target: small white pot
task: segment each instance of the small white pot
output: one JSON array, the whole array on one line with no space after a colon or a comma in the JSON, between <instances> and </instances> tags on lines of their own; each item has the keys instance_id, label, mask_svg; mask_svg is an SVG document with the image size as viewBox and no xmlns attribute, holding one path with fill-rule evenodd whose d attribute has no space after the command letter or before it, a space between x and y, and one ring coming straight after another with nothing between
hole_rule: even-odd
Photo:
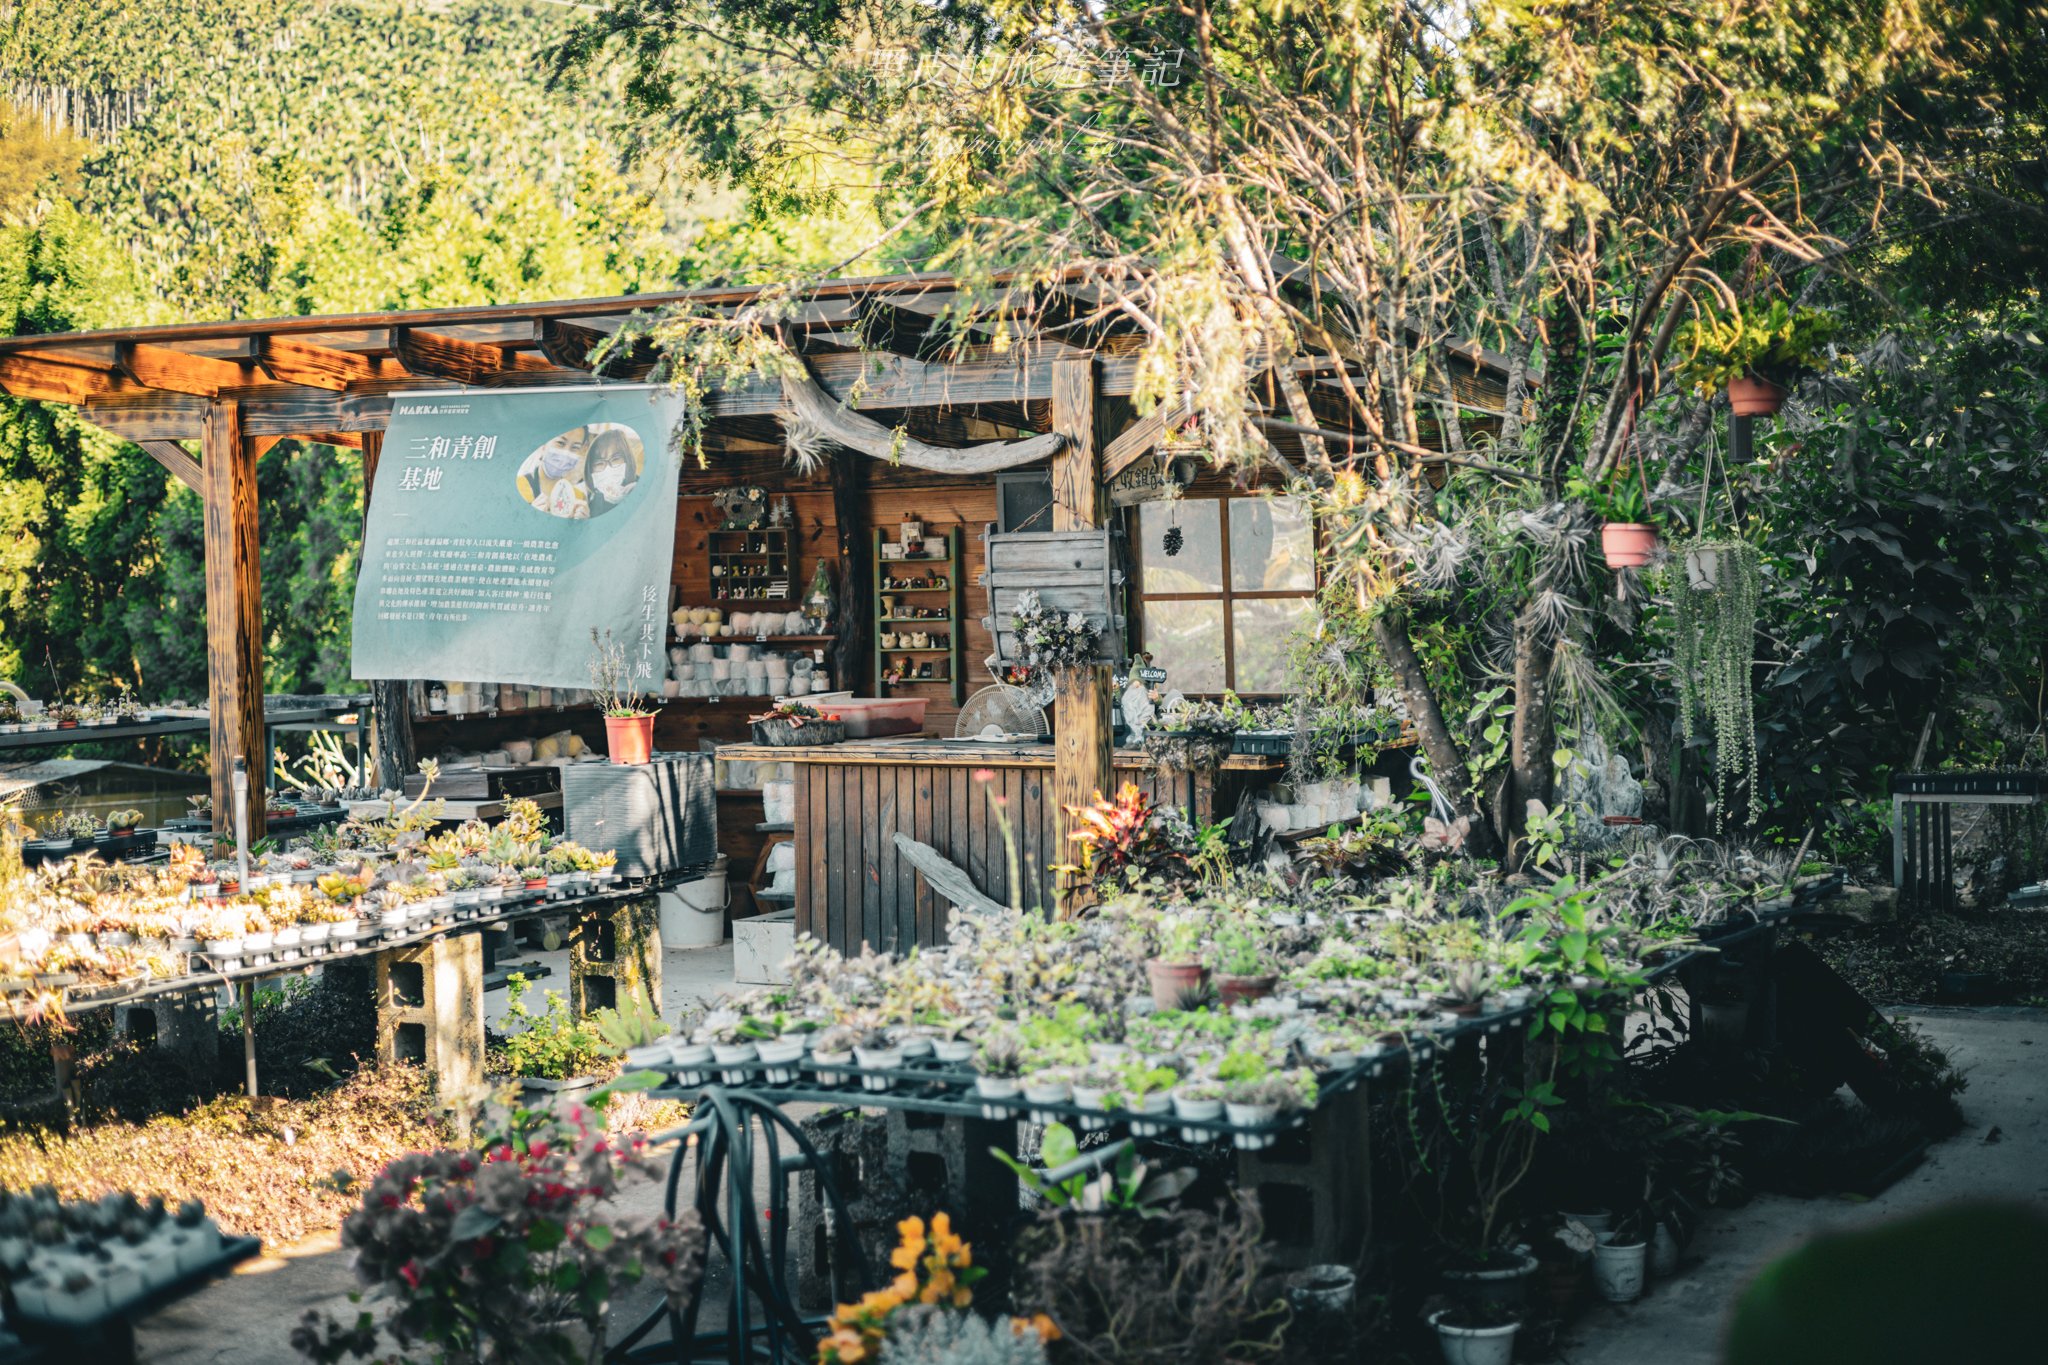
<instances>
[{"instance_id":1,"label":"small white pot","mask_svg":"<svg viewBox=\"0 0 2048 1365\"><path fill-rule=\"evenodd\" d=\"M1027 1104L1034 1106L1049 1106L1068 1102L1072 1093L1070 1084L1064 1080L1048 1081L1024 1085L1022 1094ZM1048 1123L1060 1120L1061 1116L1049 1109L1033 1107L1031 1117L1037 1122Z\"/></svg>"},{"instance_id":2,"label":"small white pot","mask_svg":"<svg viewBox=\"0 0 2048 1365\"><path fill-rule=\"evenodd\" d=\"M1138 1100L1138 1113L1149 1116L1162 1116L1172 1113L1173 1101L1170 1093L1161 1091L1148 1093ZM1129 1123L1130 1134L1139 1137L1153 1137L1163 1135L1167 1130L1167 1125L1134 1117Z\"/></svg>"},{"instance_id":3,"label":"small white pot","mask_svg":"<svg viewBox=\"0 0 2048 1365\"><path fill-rule=\"evenodd\" d=\"M802 1037L790 1037L761 1042L757 1046L758 1057L763 1067L763 1078L768 1084L791 1085L797 1080L798 1066L805 1050Z\"/></svg>"},{"instance_id":4,"label":"small white pot","mask_svg":"<svg viewBox=\"0 0 2048 1365\"><path fill-rule=\"evenodd\" d=\"M627 1049L625 1056L625 1065L628 1070L643 1070L670 1062L673 1050L669 1041L665 1039Z\"/></svg>"},{"instance_id":5,"label":"small white pot","mask_svg":"<svg viewBox=\"0 0 2048 1365\"><path fill-rule=\"evenodd\" d=\"M1514 1340L1521 1324L1513 1323L1495 1327L1473 1328L1452 1326L1442 1321L1449 1309L1432 1315L1429 1320L1437 1331L1439 1343L1446 1365L1509 1365L1513 1355Z\"/></svg>"},{"instance_id":6,"label":"small white pot","mask_svg":"<svg viewBox=\"0 0 2048 1365\"><path fill-rule=\"evenodd\" d=\"M1172 1096L1172 1107L1176 1116L1184 1120L1213 1121L1223 1117L1224 1103L1219 1099L1183 1096L1177 1093ZM1201 1129L1183 1127L1181 1131L1182 1140L1190 1144L1201 1144L1216 1141L1219 1134Z\"/></svg>"},{"instance_id":7,"label":"small white pot","mask_svg":"<svg viewBox=\"0 0 2048 1365\"><path fill-rule=\"evenodd\" d=\"M1678 1272L1681 1261L1682 1249L1678 1238L1667 1222L1660 1220L1655 1227L1651 1244L1650 1259L1651 1272L1659 1279L1669 1278Z\"/></svg>"},{"instance_id":8,"label":"small white pot","mask_svg":"<svg viewBox=\"0 0 2048 1365\"><path fill-rule=\"evenodd\" d=\"M1272 1122L1278 1111L1278 1106L1270 1104L1246 1104L1225 1102L1225 1109L1229 1122L1240 1129L1262 1127ZM1273 1135L1239 1131L1231 1134L1234 1145L1241 1150L1258 1150L1271 1146L1275 1140Z\"/></svg>"},{"instance_id":9,"label":"small white pot","mask_svg":"<svg viewBox=\"0 0 2048 1365\"><path fill-rule=\"evenodd\" d=\"M1593 1271L1596 1286L1603 1298L1612 1303L1632 1302L1642 1294L1645 1284L1648 1246L1642 1242L1618 1245L1604 1240L1594 1247Z\"/></svg>"},{"instance_id":10,"label":"small white pot","mask_svg":"<svg viewBox=\"0 0 2048 1365\"><path fill-rule=\"evenodd\" d=\"M812 1074L815 1084L822 1088L838 1088L847 1082L845 1072L821 1070L816 1067L845 1067L853 1060L849 1052L834 1052L814 1050L811 1057L814 1067Z\"/></svg>"},{"instance_id":11,"label":"small white pot","mask_svg":"<svg viewBox=\"0 0 2048 1365\"><path fill-rule=\"evenodd\" d=\"M678 1068L675 1081L683 1087L701 1087L709 1082L709 1066L715 1056L711 1045L678 1040L671 1046L671 1058Z\"/></svg>"},{"instance_id":12,"label":"small white pot","mask_svg":"<svg viewBox=\"0 0 2048 1365\"><path fill-rule=\"evenodd\" d=\"M1021 1085L1016 1077L976 1076L975 1086L977 1094L982 1100L982 1113L985 1118L995 1120L1011 1117L1016 1109L1011 1102L1020 1094Z\"/></svg>"},{"instance_id":13,"label":"small white pot","mask_svg":"<svg viewBox=\"0 0 2048 1365\"><path fill-rule=\"evenodd\" d=\"M970 1040L956 1038L952 1039L932 1039L933 1054L939 1062L956 1066L972 1060L976 1045Z\"/></svg>"},{"instance_id":14,"label":"small white pot","mask_svg":"<svg viewBox=\"0 0 2048 1365\"><path fill-rule=\"evenodd\" d=\"M746 1065L757 1058L757 1045L751 1042L726 1044L711 1043L712 1060L720 1069L720 1080L728 1085L741 1085L746 1083L749 1075Z\"/></svg>"},{"instance_id":15,"label":"small white pot","mask_svg":"<svg viewBox=\"0 0 2048 1365\"><path fill-rule=\"evenodd\" d=\"M892 1045L880 1048L854 1047L854 1057L863 1072L860 1078L862 1087L869 1091L877 1092L889 1090L894 1084L893 1078L882 1074L871 1074L900 1068L904 1062L904 1049L900 1046Z\"/></svg>"},{"instance_id":16,"label":"small white pot","mask_svg":"<svg viewBox=\"0 0 2048 1365\"><path fill-rule=\"evenodd\" d=\"M1079 1117L1078 1124L1082 1131L1099 1131L1108 1128L1105 1103L1108 1087L1094 1086L1075 1086L1073 1090L1073 1102L1079 1107L1090 1112Z\"/></svg>"}]
</instances>

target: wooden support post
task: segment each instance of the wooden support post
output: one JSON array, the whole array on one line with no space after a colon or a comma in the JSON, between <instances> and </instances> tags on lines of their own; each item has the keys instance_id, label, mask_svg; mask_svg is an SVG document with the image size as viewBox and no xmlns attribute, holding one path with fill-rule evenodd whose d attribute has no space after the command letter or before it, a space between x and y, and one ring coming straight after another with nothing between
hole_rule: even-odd
<instances>
[{"instance_id":1,"label":"wooden support post","mask_svg":"<svg viewBox=\"0 0 2048 1365\"><path fill-rule=\"evenodd\" d=\"M873 593L868 504L866 498L869 458L846 448L833 453L832 480L838 551L837 617L833 624L837 637L828 653L833 687L862 693L873 658L870 632L877 607ZM798 594L807 590L807 584L800 582L793 587Z\"/></svg>"},{"instance_id":2,"label":"wooden support post","mask_svg":"<svg viewBox=\"0 0 2048 1365\"><path fill-rule=\"evenodd\" d=\"M380 790L403 789L404 778L418 766L407 680L372 680L371 752L369 780ZM384 432L362 433L363 545L358 568L368 557L368 517L375 476L381 455Z\"/></svg>"},{"instance_id":3,"label":"wooden support post","mask_svg":"<svg viewBox=\"0 0 2048 1365\"><path fill-rule=\"evenodd\" d=\"M256 448L242 435L240 406L235 400L216 400L209 405L203 422L204 529L211 766L215 833L232 832L234 759L242 756L256 775L269 771L270 761L266 748ZM259 782L251 793L248 834L252 843L265 835L265 811Z\"/></svg>"},{"instance_id":4,"label":"wooden support post","mask_svg":"<svg viewBox=\"0 0 2048 1365\"><path fill-rule=\"evenodd\" d=\"M1093 359L1087 357L1055 361L1051 371L1052 430L1065 438L1053 462L1053 531L1069 531L1103 526L1107 511L1095 417L1096 386ZM1109 668L1097 664L1081 671L1061 687L1055 700L1053 794L1059 821L1061 857L1066 857L1067 807L1082 805L1112 790L1112 741ZM1063 887L1070 901L1074 886Z\"/></svg>"}]
</instances>

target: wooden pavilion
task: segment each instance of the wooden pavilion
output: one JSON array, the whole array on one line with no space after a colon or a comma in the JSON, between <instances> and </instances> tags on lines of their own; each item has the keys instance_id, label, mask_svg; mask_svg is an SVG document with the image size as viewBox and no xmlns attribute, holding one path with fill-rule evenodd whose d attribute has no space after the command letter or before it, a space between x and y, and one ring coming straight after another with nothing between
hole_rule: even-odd
<instances>
[{"instance_id":1,"label":"wooden pavilion","mask_svg":"<svg viewBox=\"0 0 2048 1365\"><path fill-rule=\"evenodd\" d=\"M1078 268L1068 281L1011 286L1004 302L976 312L952 277L924 273L829 281L808 287L783 333L810 369L810 385L761 376L716 386L706 396L705 467L688 469L680 482L674 582L683 601L703 592L711 490L751 483L791 497L806 559L836 559L842 602L830 662L839 686L873 686L871 529L911 515L971 528L996 520L995 470L1051 469L1053 530L1100 526L1113 516L1110 487L1157 448L1174 414L1137 415L1132 403L1143 336ZM424 387L520 388L645 378L656 359L643 348L614 347L594 373L591 355L633 315L674 305L730 313L760 301L761 288L739 287L556 302L201 323L0 339L0 387L15 398L72 405L90 422L137 444L204 498L211 755L216 820L226 820L234 759L263 770L263 659L266 634L261 591L256 461L278 439L292 437L361 450L367 496L395 396ZM1108 787L1113 768L1106 668L1056 703L1051 810ZM1358 444L1343 401L1344 361L1308 356L1286 366L1307 390L1316 421L1270 400L1262 424L1276 452L1300 459L1304 440L1327 436L1341 451ZM1448 393L1468 434L1499 419L1505 364L1471 345L1450 350ZM379 684L376 745L381 782L392 787L436 737L417 734L403 684ZM656 743L668 749L742 737L745 706L665 704ZM820 472L800 477L785 458L792 412L836 447ZM965 657L977 666L990 647L978 607L964 614ZM957 689L928 686L936 728L948 733ZM1249 491L1207 472L1191 490L1221 497ZM981 571L979 535L964 535L966 583ZM876 431L908 433L918 462Z\"/></svg>"}]
</instances>

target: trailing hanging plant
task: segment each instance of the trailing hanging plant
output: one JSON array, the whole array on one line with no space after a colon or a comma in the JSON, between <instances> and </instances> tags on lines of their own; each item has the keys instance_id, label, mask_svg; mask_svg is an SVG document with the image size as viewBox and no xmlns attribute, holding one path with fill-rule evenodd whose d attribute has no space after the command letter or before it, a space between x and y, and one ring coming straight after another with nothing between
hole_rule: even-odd
<instances>
[{"instance_id":1,"label":"trailing hanging plant","mask_svg":"<svg viewBox=\"0 0 2048 1365\"><path fill-rule=\"evenodd\" d=\"M1701 718L1710 723L1715 734L1716 826L1724 828L1730 795L1736 784L1746 780L1753 797L1749 820L1754 822L1757 764L1751 683L1761 578L1761 558L1756 548L1743 540L1703 539L1689 541L1675 561L1671 589L1677 611L1674 663L1677 675L1683 733L1691 739Z\"/></svg>"}]
</instances>

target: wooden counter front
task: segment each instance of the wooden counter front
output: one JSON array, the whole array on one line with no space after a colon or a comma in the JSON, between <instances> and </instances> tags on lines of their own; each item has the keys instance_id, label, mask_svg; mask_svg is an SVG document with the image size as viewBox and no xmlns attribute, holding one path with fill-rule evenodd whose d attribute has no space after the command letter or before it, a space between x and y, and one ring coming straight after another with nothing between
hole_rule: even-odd
<instances>
[{"instance_id":1,"label":"wooden counter front","mask_svg":"<svg viewBox=\"0 0 2048 1365\"><path fill-rule=\"evenodd\" d=\"M1008 860L993 801L999 799L1016 841L1025 905L1051 907L1054 894L1051 867L1072 857L1062 845L1063 819L1052 798L1052 745L966 743L905 737L819 746L726 745L717 750L721 760L791 763L795 782L796 926L844 952L858 953L863 943L894 952L943 942L950 906L895 849L897 832L930 846L965 870L980 891L998 901L1010 900ZM1156 801L1207 814L1215 797L1211 781L1182 772L1159 775L1144 752L1124 750L1114 756L1115 781L1135 783ZM1226 773L1276 772L1280 760L1237 756L1225 762Z\"/></svg>"}]
</instances>

